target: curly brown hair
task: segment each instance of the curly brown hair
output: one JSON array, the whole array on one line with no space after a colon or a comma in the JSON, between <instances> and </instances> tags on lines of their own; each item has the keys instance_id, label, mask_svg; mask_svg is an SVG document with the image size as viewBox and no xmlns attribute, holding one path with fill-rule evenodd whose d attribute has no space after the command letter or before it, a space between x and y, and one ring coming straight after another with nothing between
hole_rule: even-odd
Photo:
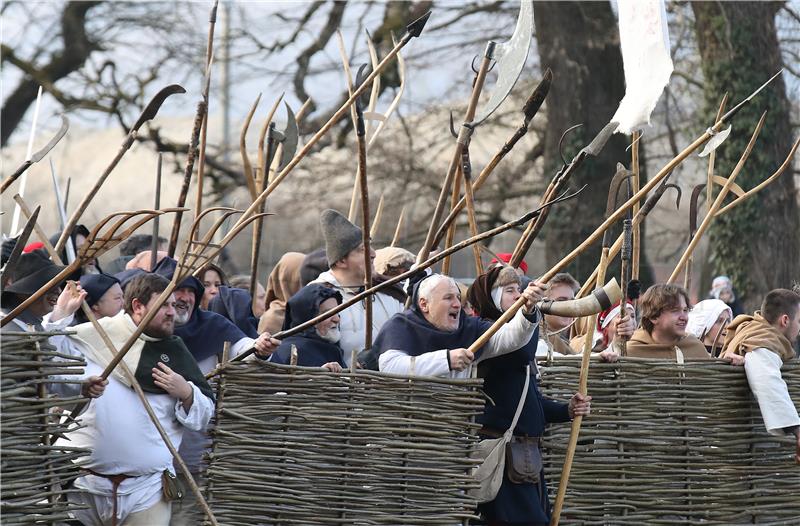
<instances>
[{"instance_id":1,"label":"curly brown hair","mask_svg":"<svg viewBox=\"0 0 800 526\"><path fill-rule=\"evenodd\" d=\"M687 307L691 307L690 300L688 294L684 288L675 284L663 283L653 285L643 294L639 300L639 305L641 316L641 322L642 326L648 333L652 332L654 326L651 320L659 317L663 311L675 308L679 306L681 297L684 298Z\"/></svg>"}]
</instances>

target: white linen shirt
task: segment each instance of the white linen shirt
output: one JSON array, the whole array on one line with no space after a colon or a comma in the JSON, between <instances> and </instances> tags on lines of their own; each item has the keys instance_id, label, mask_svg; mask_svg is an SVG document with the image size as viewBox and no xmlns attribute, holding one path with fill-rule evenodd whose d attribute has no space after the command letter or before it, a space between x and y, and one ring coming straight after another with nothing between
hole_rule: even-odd
<instances>
[{"instance_id":1,"label":"white linen shirt","mask_svg":"<svg viewBox=\"0 0 800 526\"><path fill-rule=\"evenodd\" d=\"M405 375L449 377L454 378L467 378L470 374L470 367L460 371L450 370L447 357L448 349L435 350L416 356L410 356L405 351L390 349L382 353L379 358L379 371ZM533 335L538 325L538 320L534 323L526 318L521 308L510 321L502 326L489 340L484 346L480 357L473 362L473 366L482 361L513 352L527 344Z\"/></svg>"},{"instance_id":2,"label":"white linen shirt","mask_svg":"<svg viewBox=\"0 0 800 526\"><path fill-rule=\"evenodd\" d=\"M758 403L767 430L771 435L784 435L784 428L800 425L800 417L795 406L790 397L787 386L782 377L780 369L783 363L781 357L765 348L758 348L745 354L745 370L750 388Z\"/></svg>"}]
</instances>

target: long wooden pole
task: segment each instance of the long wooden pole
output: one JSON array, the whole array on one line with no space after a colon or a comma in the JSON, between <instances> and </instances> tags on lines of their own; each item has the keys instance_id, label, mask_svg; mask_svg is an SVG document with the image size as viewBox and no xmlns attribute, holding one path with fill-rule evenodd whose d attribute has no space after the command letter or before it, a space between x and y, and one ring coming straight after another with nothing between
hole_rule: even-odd
<instances>
[{"instance_id":1,"label":"long wooden pole","mask_svg":"<svg viewBox=\"0 0 800 526\"><path fill-rule=\"evenodd\" d=\"M459 199L461 182L463 177L462 167L460 164L457 169L455 181L453 185L451 197L451 206L455 206ZM452 246L455 238L456 223L453 221L447 231L444 247L446 249ZM451 257L447 257L443 260L442 267L442 273L449 276L451 272Z\"/></svg>"},{"instance_id":2,"label":"long wooden pole","mask_svg":"<svg viewBox=\"0 0 800 526\"><path fill-rule=\"evenodd\" d=\"M417 273L434 265L449 255L481 241L498 235L510 229L524 224L538 216L544 208L574 197L577 193L570 196L560 198L544 205L532 211L517 219L504 224L465 240L431 257L419 265L408 271L378 284L356 295L334 308L329 310L306 322L286 331L282 331L272 336L278 339L283 339L303 331L359 302L368 297L382 290L405 280ZM240 361L255 351L251 349L238 355L231 361ZM218 368L205 376L210 378L220 372ZM170 285L174 288L174 284Z\"/></svg>"},{"instance_id":3,"label":"long wooden pole","mask_svg":"<svg viewBox=\"0 0 800 526\"><path fill-rule=\"evenodd\" d=\"M572 421L570 436L560 479L559 486L551 517L550 526L558 526L565 497L583 417L579 415L575 415ZM597 314L590 316L589 329L584 338L578 392L583 395L588 395L588 373L594 335L594 328L597 323ZM605 279L606 270L608 259L608 247L603 247L601 254L597 283L602 283Z\"/></svg>"},{"instance_id":4,"label":"long wooden pole","mask_svg":"<svg viewBox=\"0 0 800 526\"><path fill-rule=\"evenodd\" d=\"M358 146L358 165L359 187L361 195L362 227L362 237L364 248L364 278L365 290L372 288L372 250L370 244L370 210L367 171L366 146L366 138L363 115L359 114L357 138ZM372 349L373 325L372 298L367 298L365 305L365 335L364 350Z\"/></svg>"},{"instance_id":5,"label":"long wooden pole","mask_svg":"<svg viewBox=\"0 0 800 526\"><path fill-rule=\"evenodd\" d=\"M640 170L639 147L642 135L640 131L636 130L632 135L631 158L631 169L633 173L631 180L632 193L637 193L640 188ZM641 250L640 226L638 223L634 226L632 224L632 241L631 270L631 279L639 279L640 252ZM635 218L640 208L640 204L637 200L633 207L632 213ZM627 286L625 282L620 284L624 288ZM717 120L720 120L718 115Z\"/></svg>"},{"instance_id":6,"label":"long wooden pole","mask_svg":"<svg viewBox=\"0 0 800 526\"><path fill-rule=\"evenodd\" d=\"M424 244L417 257L417 264L427 259L433 247L437 231L443 215L447 196L452 188L456 172L461 160L461 153L467 143L472 132L472 128L462 125L459 132L455 148L434 211ZM495 44L490 41L485 52L474 83L472 93L463 122L468 124L474 119L480 94L483 88L488 71L492 61L492 57Z\"/></svg>"},{"instance_id":7,"label":"long wooden pole","mask_svg":"<svg viewBox=\"0 0 800 526\"><path fill-rule=\"evenodd\" d=\"M736 178L742 169L751 152L756 140L765 121L766 113L764 111L751 137L745 150L742 154L738 163L717 196L694 236L687 247L669 278L668 282L672 283L676 282L679 275L683 270L688 260L722 204Z\"/></svg>"},{"instance_id":8,"label":"long wooden pole","mask_svg":"<svg viewBox=\"0 0 800 526\"><path fill-rule=\"evenodd\" d=\"M209 25L207 41L205 67L205 79L202 97L198 104L184 172L184 177L178 200L177 207L182 208L186 201L192 176L195 158L199 154L204 164L205 154L205 144L198 150L198 142L207 118L211 69L213 53L213 41L218 1L215 0L209 14ZM175 217L168 247L168 256L174 257L178 242L182 217L182 213L178 212ZM202 195L202 183L198 169L198 195ZM195 210L195 217L200 214L201 210Z\"/></svg>"},{"instance_id":9,"label":"long wooden pole","mask_svg":"<svg viewBox=\"0 0 800 526\"><path fill-rule=\"evenodd\" d=\"M462 159L462 168L465 190L465 196L467 200L467 213L470 230L470 235L474 236L478 234L478 227L476 217L472 185L471 168L468 151L468 147L465 147ZM478 244L472 245L473 256L475 264L476 276L482 275L484 271L481 256L480 248Z\"/></svg>"}]
</instances>

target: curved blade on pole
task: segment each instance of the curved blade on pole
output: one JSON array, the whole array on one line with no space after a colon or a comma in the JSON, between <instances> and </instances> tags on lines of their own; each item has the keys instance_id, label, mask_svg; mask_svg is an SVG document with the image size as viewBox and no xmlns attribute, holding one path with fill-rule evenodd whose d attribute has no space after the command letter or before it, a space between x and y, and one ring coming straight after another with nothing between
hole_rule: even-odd
<instances>
[{"instance_id":1,"label":"curved blade on pole","mask_svg":"<svg viewBox=\"0 0 800 526\"><path fill-rule=\"evenodd\" d=\"M529 52L534 23L533 0L521 0L521 7L514 32L510 40L495 46L493 57L498 66L498 79L486 105L478 112L473 120L472 124L476 126L485 120L497 109L513 88L523 69Z\"/></svg>"},{"instance_id":2,"label":"curved blade on pole","mask_svg":"<svg viewBox=\"0 0 800 526\"><path fill-rule=\"evenodd\" d=\"M282 141L282 151L279 165L277 169L279 171L285 167L294 156L298 145L299 133L295 115L288 103L284 102L287 114L287 124L282 133L284 137Z\"/></svg>"}]
</instances>

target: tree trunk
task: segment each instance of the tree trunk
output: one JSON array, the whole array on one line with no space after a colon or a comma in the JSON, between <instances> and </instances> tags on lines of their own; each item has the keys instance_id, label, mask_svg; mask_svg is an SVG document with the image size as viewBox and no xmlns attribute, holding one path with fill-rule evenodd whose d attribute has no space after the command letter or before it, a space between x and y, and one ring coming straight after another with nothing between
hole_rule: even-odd
<instances>
[{"instance_id":1,"label":"tree trunk","mask_svg":"<svg viewBox=\"0 0 800 526\"><path fill-rule=\"evenodd\" d=\"M617 22L609 2L534 2L538 46L542 70L549 66L555 75L547 100L547 118L544 153L545 176L549 178L560 168L559 140L564 130L575 124L583 123L582 127L570 133L564 142L564 156L568 161L610 121L624 95L624 75ZM616 133L609 141L599 157L587 159L582 168L572 175L571 188L590 185L578 200L554 208L543 231L548 265L555 263L585 239L604 221L609 185L619 160L630 169L630 153L626 152L628 137ZM588 277L599 261L600 247L599 242L582 253L567 269L580 281ZM640 264L642 281L649 282L650 272L642 251ZM608 276L618 275L619 262L609 267ZM643 161L641 167L642 185L646 179ZM614 240L621 230L620 225L613 229ZM640 156L644 157L644 151L640 146Z\"/></svg>"},{"instance_id":2,"label":"tree trunk","mask_svg":"<svg viewBox=\"0 0 800 526\"><path fill-rule=\"evenodd\" d=\"M22 69L25 74L18 85L5 101L0 115L0 145L5 146L22 119L30 105L36 100L39 85L43 84L47 92L47 87L82 67L89 56L97 47L90 39L86 31L86 19L88 11L102 2L94 1L92 2L70 2L64 8L61 18L61 35L63 42L63 48L52 56L50 62L41 68L37 68L33 61L26 63L19 57L9 57L9 53L13 54L13 50L5 50L3 61L9 60Z\"/></svg>"},{"instance_id":3,"label":"tree trunk","mask_svg":"<svg viewBox=\"0 0 800 526\"><path fill-rule=\"evenodd\" d=\"M710 230L711 258L715 275L724 274L729 276L749 309L757 308L765 294L771 289L780 287L789 288L800 273L800 237L797 195L791 166L781 177L750 200L714 221ZM727 91L730 95L731 105L740 101L783 67L774 20L782 2L692 2L695 18L695 27L705 81L704 88L706 108L703 126L712 124L720 96ZM761 112L768 111L764 127L745 167L736 182L746 190L753 187L771 174L782 163L790 148L793 140L789 118L791 112L782 75L774 81L734 118L732 134L717 152L717 172L724 176L729 175L745 147Z\"/></svg>"}]
</instances>

